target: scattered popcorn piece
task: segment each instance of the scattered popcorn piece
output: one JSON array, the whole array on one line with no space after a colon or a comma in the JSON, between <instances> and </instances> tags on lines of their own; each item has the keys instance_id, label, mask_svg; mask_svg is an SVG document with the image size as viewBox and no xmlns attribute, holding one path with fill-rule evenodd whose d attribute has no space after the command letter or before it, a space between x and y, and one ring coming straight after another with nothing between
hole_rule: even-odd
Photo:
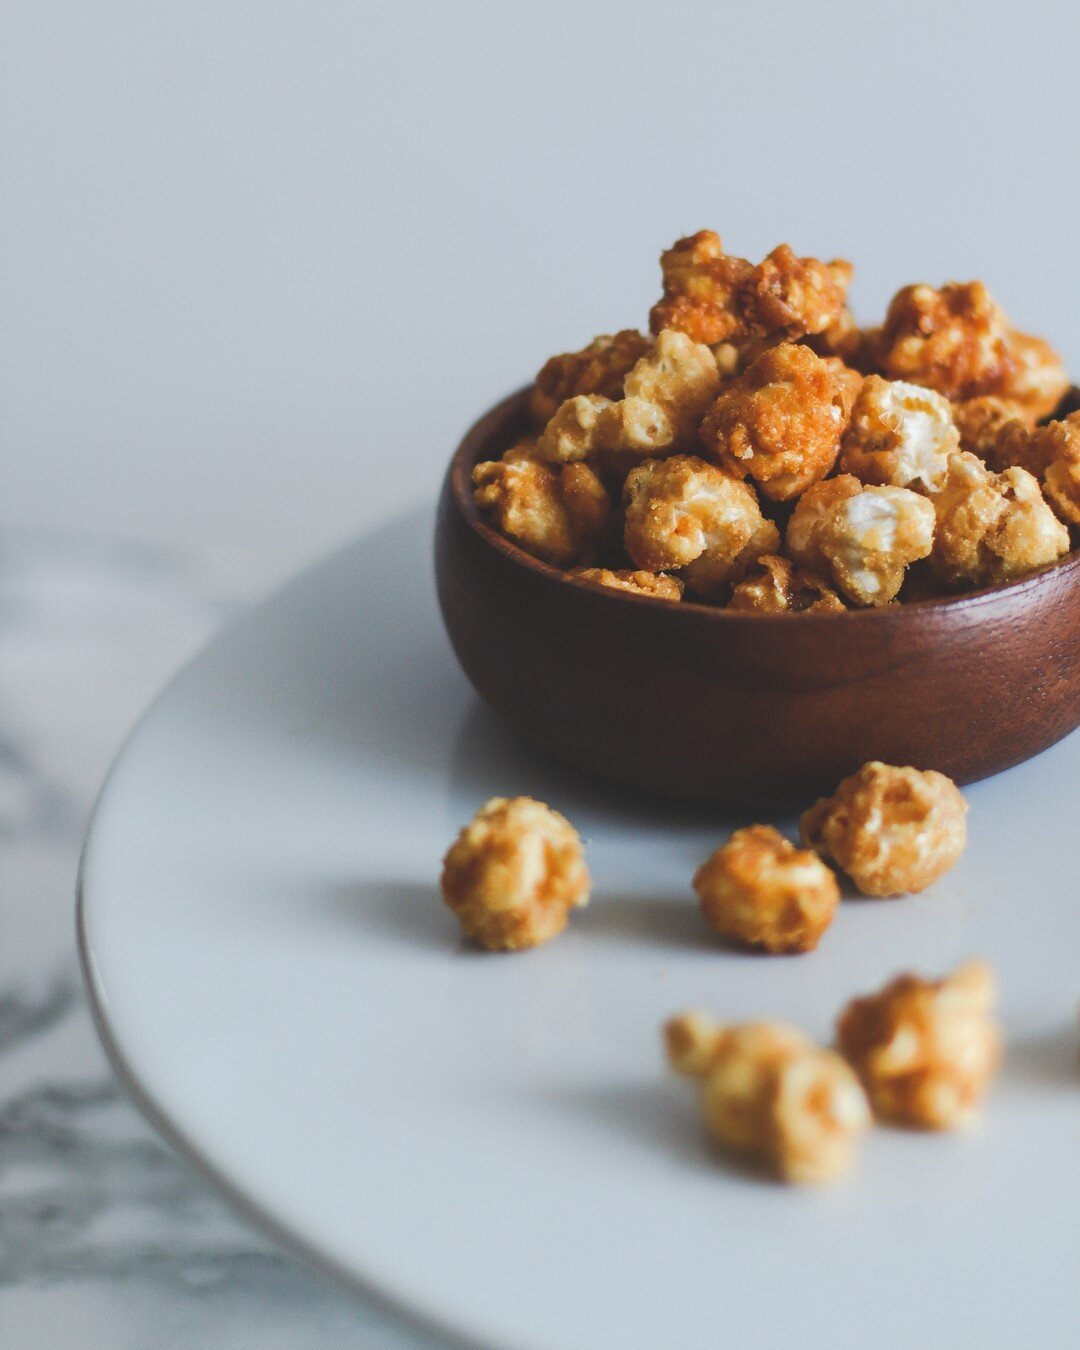
<instances>
[{"instance_id":1,"label":"scattered popcorn piece","mask_svg":"<svg viewBox=\"0 0 1080 1350\"><path fill-rule=\"evenodd\" d=\"M929 555L933 544L935 513L930 501L908 489L888 486L865 486L853 475L845 474L811 486L799 500L788 524L786 539L788 554L796 563L829 578L848 599L861 606L882 606L893 600L901 588L907 565Z\"/></svg>"},{"instance_id":2,"label":"scattered popcorn piece","mask_svg":"<svg viewBox=\"0 0 1080 1350\"><path fill-rule=\"evenodd\" d=\"M535 445L527 442L508 451L501 460L477 464L472 475L476 501L480 509L491 514L497 529L527 552L544 561L560 566L584 560L592 555L610 514L610 499L598 477L586 463L573 463L559 469L535 459Z\"/></svg>"},{"instance_id":3,"label":"scattered popcorn piece","mask_svg":"<svg viewBox=\"0 0 1080 1350\"><path fill-rule=\"evenodd\" d=\"M698 868L693 881L705 919L714 930L726 937L776 953L806 952L814 950L833 917L841 895L835 876L813 850L797 848L772 826L755 825L738 830Z\"/></svg>"},{"instance_id":4,"label":"scattered popcorn piece","mask_svg":"<svg viewBox=\"0 0 1080 1350\"><path fill-rule=\"evenodd\" d=\"M974 454L988 462L992 460L1001 427L1014 420L1024 421L1024 411L1022 405L1013 400L993 395L986 395L976 398L953 403L953 418L959 434L961 449ZM994 463L995 468L1006 467Z\"/></svg>"},{"instance_id":5,"label":"scattered popcorn piece","mask_svg":"<svg viewBox=\"0 0 1080 1350\"><path fill-rule=\"evenodd\" d=\"M530 397L530 411L539 424L546 424L561 404L579 395L599 395L611 400L620 397L624 378L635 363L650 347L650 339L636 330L623 330L612 335L599 335L582 350L550 357L537 375Z\"/></svg>"},{"instance_id":6,"label":"scattered popcorn piece","mask_svg":"<svg viewBox=\"0 0 1080 1350\"><path fill-rule=\"evenodd\" d=\"M950 458L948 475L940 492L933 498L936 526L931 565L940 582L951 587L994 585L1022 576L1055 560L1070 550L1069 534L1042 495L1037 479L1024 469L1013 467L995 475L975 456L961 451Z\"/></svg>"},{"instance_id":7,"label":"scattered popcorn piece","mask_svg":"<svg viewBox=\"0 0 1080 1350\"><path fill-rule=\"evenodd\" d=\"M627 553L636 566L651 571L678 569L689 590L706 598L716 598L728 581L737 580L751 563L765 553L776 553L780 540L776 525L764 518L752 488L696 456L678 455L665 459L647 461L631 471L623 488L626 505L624 541Z\"/></svg>"},{"instance_id":8,"label":"scattered popcorn piece","mask_svg":"<svg viewBox=\"0 0 1080 1350\"><path fill-rule=\"evenodd\" d=\"M828 364L807 347L785 342L766 351L721 391L701 427L701 441L729 473L754 479L763 493L774 500L790 500L829 472L835 464L844 424L845 391Z\"/></svg>"},{"instance_id":9,"label":"scattered popcorn piece","mask_svg":"<svg viewBox=\"0 0 1080 1350\"><path fill-rule=\"evenodd\" d=\"M590 881L579 836L563 816L546 805L527 797L493 798L483 805L471 823L464 827L445 856L441 881L444 900L455 914L467 935L491 950L516 950L539 945L563 931L570 909L588 904Z\"/></svg>"},{"instance_id":10,"label":"scattered popcorn piece","mask_svg":"<svg viewBox=\"0 0 1080 1350\"><path fill-rule=\"evenodd\" d=\"M1006 317L982 282L949 283L939 289L926 285L907 286L898 291L889 305L884 325L871 339L868 354L872 367L889 378L929 386L952 400L964 400L987 394L1003 394L1017 364L1009 344L1009 327Z\"/></svg>"},{"instance_id":11,"label":"scattered popcorn piece","mask_svg":"<svg viewBox=\"0 0 1080 1350\"><path fill-rule=\"evenodd\" d=\"M747 336L736 298L754 269L746 259L724 253L719 235L710 230L702 230L678 241L660 256L664 295L651 311L650 322L653 333L672 328L684 333L696 342L710 345Z\"/></svg>"},{"instance_id":12,"label":"scattered popcorn piece","mask_svg":"<svg viewBox=\"0 0 1080 1350\"><path fill-rule=\"evenodd\" d=\"M951 404L945 397L928 388L871 375L863 381L843 437L839 467L867 484L888 485L931 493L940 488L948 469L948 455L959 448L959 436L953 421Z\"/></svg>"},{"instance_id":13,"label":"scattered popcorn piece","mask_svg":"<svg viewBox=\"0 0 1080 1350\"><path fill-rule=\"evenodd\" d=\"M612 570L604 568L575 568L570 571L570 575L607 587L679 602L683 597L684 585L679 578L644 570Z\"/></svg>"},{"instance_id":14,"label":"scattered popcorn piece","mask_svg":"<svg viewBox=\"0 0 1080 1350\"><path fill-rule=\"evenodd\" d=\"M1042 339L1011 330L1009 344L1013 362L1013 369L1001 392L1021 405L1027 418L1033 422L1048 417L1056 411L1069 387L1069 380L1060 357L1049 344Z\"/></svg>"},{"instance_id":15,"label":"scattered popcorn piece","mask_svg":"<svg viewBox=\"0 0 1080 1350\"><path fill-rule=\"evenodd\" d=\"M663 1028L668 1057L677 1072L701 1079L700 1106L707 1129L717 1145L746 1157L787 1182L812 1183L834 1179L850 1165L856 1140L870 1122L869 1108L857 1077L838 1053L820 1047L797 1029L775 1021L720 1026L700 1012L673 1018Z\"/></svg>"},{"instance_id":16,"label":"scattered popcorn piece","mask_svg":"<svg viewBox=\"0 0 1080 1350\"><path fill-rule=\"evenodd\" d=\"M837 1021L837 1045L863 1083L876 1115L883 1120L925 1129L950 1129L969 1121L1000 1061L1001 1035L991 1015L996 993L993 973L985 963L972 960L941 980L930 981L911 974L899 975L877 994L851 1000Z\"/></svg>"},{"instance_id":17,"label":"scattered popcorn piece","mask_svg":"<svg viewBox=\"0 0 1080 1350\"><path fill-rule=\"evenodd\" d=\"M760 336L781 335L790 339L825 333L850 318L846 308L846 295L853 271L850 261L838 260L826 263L814 258L799 258L788 244L780 244L748 276L740 294L744 326L749 332Z\"/></svg>"},{"instance_id":18,"label":"scattered popcorn piece","mask_svg":"<svg viewBox=\"0 0 1080 1350\"><path fill-rule=\"evenodd\" d=\"M667 1059L671 1067L679 1074L694 1078L704 1077L710 1069L727 1033L708 1013L700 1010L693 1010L671 1017L664 1025L662 1031Z\"/></svg>"},{"instance_id":19,"label":"scattered popcorn piece","mask_svg":"<svg viewBox=\"0 0 1080 1350\"><path fill-rule=\"evenodd\" d=\"M770 614L812 612L843 612L846 607L838 594L821 578L805 569L796 569L789 560L777 555L764 555L752 565L745 577L734 586L728 608L740 611Z\"/></svg>"},{"instance_id":20,"label":"scattered popcorn piece","mask_svg":"<svg viewBox=\"0 0 1080 1350\"><path fill-rule=\"evenodd\" d=\"M800 818L802 842L836 863L866 895L889 896L922 891L955 865L965 848L967 803L951 779L936 771L891 766L873 760L841 782L832 797L822 798Z\"/></svg>"}]
</instances>

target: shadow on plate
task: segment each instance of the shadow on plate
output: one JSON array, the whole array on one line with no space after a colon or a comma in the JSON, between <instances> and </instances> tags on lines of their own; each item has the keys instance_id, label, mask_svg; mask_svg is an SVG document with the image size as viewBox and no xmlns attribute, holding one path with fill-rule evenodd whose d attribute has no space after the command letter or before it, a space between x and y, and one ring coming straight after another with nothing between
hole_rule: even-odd
<instances>
[{"instance_id":1,"label":"shadow on plate","mask_svg":"<svg viewBox=\"0 0 1080 1350\"><path fill-rule=\"evenodd\" d=\"M482 950L463 938L453 917L444 905L436 885L395 880L345 882L327 883L323 890L326 897L326 908L336 918L341 918L379 937L417 949L425 949L439 954L484 957Z\"/></svg>"},{"instance_id":2,"label":"shadow on plate","mask_svg":"<svg viewBox=\"0 0 1080 1350\"><path fill-rule=\"evenodd\" d=\"M469 705L459 724L450 766L451 784L464 809L472 810L492 795L530 795L559 809L583 832L615 823L626 829L659 829L697 833L705 829L715 830L718 842L741 821L706 808L682 804L610 785L563 764L521 738L478 699Z\"/></svg>"},{"instance_id":3,"label":"shadow on plate","mask_svg":"<svg viewBox=\"0 0 1080 1350\"><path fill-rule=\"evenodd\" d=\"M1075 1023L1069 1023L1008 1041L1001 1073L1005 1080L1025 1088L1066 1090L1075 1093L1080 1079L1080 1043Z\"/></svg>"},{"instance_id":4,"label":"shadow on plate","mask_svg":"<svg viewBox=\"0 0 1080 1350\"><path fill-rule=\"evenodd\" d=\"M711 1146L696 1106L693 1085L672 1080L649 1083L584 1085L550 1088L538 1095L541 1105L587 1120L604 1131L646 1150L654 1157L664 1157L695 1170L743 1178L768 1186L781 1186L777 1180L736 1156L726 1154Z\"/></svg>"}]
</instances>

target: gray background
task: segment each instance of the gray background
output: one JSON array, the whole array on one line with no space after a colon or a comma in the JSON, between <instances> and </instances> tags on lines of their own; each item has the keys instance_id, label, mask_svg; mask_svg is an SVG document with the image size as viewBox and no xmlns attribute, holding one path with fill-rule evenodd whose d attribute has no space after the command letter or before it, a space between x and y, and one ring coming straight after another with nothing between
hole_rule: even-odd
<instances>
[{"instance_id":1,"label":"gray background","mask_svg":"<svg viewBox=\"0 0 1080 1350\"><path fill-rule=\"evenodd\" d=\"M546 355L623 324L641 323L658 290L657 252L681 233L709 224L738 252L757 258L782 238L801 251L856 259L855 307L869 319L905 281L984 276L1019 325L1046 333L1075 365L1080 357L1075 154L1077 9L1063 4L588 4L367 4L349 0L65 0L6 0L0 8L0 409L3 458L0 522L59 525L115 535L251 546L274 578L384 512L430 490L455 436L492 397L527 379Z\"/></svg>"}]
</instances>

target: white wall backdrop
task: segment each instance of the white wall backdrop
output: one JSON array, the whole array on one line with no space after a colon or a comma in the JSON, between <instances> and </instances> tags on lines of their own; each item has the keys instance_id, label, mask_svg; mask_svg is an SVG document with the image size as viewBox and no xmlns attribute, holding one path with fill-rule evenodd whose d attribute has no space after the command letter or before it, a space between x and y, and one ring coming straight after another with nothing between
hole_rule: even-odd
<instances>
[{"instance_id":1,"label":"white wall backdrop","mask_svg":"<svg viewBox=\"0 0 1080 1350\"><path fill-rule=\"evenodd\" d=\"M161 539L191 539L263 550L280 571L317 553L383 512L433 492L443 461L473 413L530 375L543 357L609 328L642 321L658 287L657 252L679 234L708 224L736 251L756 257L784 238L801 251L856 259L855 307L873 317L899 283L984 276L1018 323L1052 337L1080 369L1077 8L1060 4L677 4L374 4L331 0L4 0L0 19L0 522Z\"/></svg>"}]
</instances>

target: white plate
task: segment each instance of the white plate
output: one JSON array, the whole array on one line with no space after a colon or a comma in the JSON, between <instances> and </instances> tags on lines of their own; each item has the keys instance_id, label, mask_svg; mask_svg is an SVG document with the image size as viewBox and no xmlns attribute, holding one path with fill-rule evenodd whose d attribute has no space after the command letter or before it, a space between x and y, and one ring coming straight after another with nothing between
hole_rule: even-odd
<instances>
[{"instance_id":1,"label":"white plate","mask_svg":"<svg viewBox=\"0 0 1080 1350\"><path fill-rule=\"evenodd\" d=\"M585 782L516 742L472 697L445 643L430 584L427 512L380 530L304 577L229 631L172 685L135 732L106 785L84 855L82 925L85 961L103 1032L121 1072L159 1125L254 1213L337 1271L462 1337L513 1350L693 1350L718 1347L1075 1347L1080 1323L1080 1107L1074 1012L1080 989L1080 901L1076 862L1079 737L970 792L970 849L955 871L921 898L846 902L817 954L787 959L734 954L711 943L696 914L688 878L732 822L650 803ZM727 1166L703 1144L691 1090L663 1071L656 1028L674 1009L706 1004L725 1017L782 1016L825 1038L840 1004L901 968L938 972L977 952L1000 970L1009 1055L981 1125L959 1137L874 1131L850 1177L826 1190L787 1190ZM463 947L434 887L441 855L455 831L487 795L528 792L564 810L586 836L596 895L555 943L524 955L490 956Z\"/></svg>"}]
</instances>

